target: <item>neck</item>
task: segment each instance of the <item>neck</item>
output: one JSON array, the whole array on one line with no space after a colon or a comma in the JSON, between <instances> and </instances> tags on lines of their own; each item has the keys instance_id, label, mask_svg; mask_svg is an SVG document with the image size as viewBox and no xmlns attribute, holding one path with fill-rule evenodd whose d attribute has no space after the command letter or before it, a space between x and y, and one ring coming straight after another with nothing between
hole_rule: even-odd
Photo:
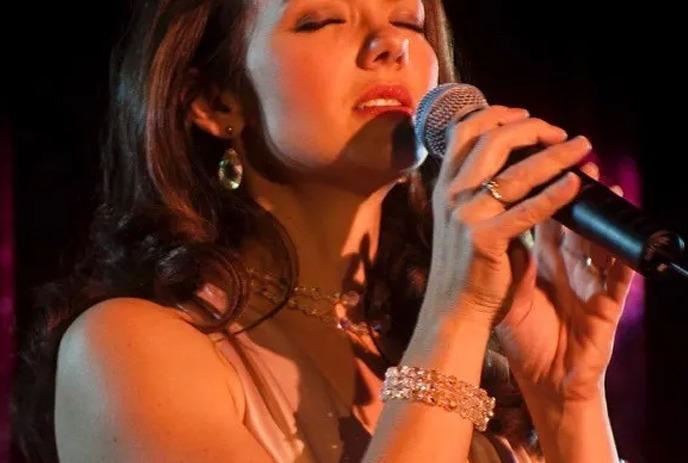
<instances>
[{"instance_id":1,"label":"neck","mask_svg":"<svg viewBox=\"0 0 688 463\"><path fill-rule=\"evenodd\" d=\"M299 285L318 287L325 292L331 292L362 288L365 284L364 264L368 265L375 260L379 237L382 202L396 182L389 182L373 190L372 195L344 190L328 182L308 181L286 184L278 184L270 181L249 168L245 173L245 179L249 193L254 200L278 219L289 235L295 246L299 262Z\"/></svg>"}]
</instances>

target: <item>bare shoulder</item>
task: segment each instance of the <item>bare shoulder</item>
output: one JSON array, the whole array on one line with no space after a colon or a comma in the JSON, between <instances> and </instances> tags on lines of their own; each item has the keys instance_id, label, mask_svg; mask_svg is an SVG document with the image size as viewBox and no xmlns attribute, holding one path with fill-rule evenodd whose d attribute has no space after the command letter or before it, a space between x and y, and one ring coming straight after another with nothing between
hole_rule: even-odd
<instances>
[{"instance_id":1,"label":"bare shoulder","mask_svg":"<svg viewBox=\"0 0 688 463\"><path fill-rule=\"evenodd\" d=\"M209 461L236 455L236 449L216 438L220 435L234 435L249 451L255 443L242 424L244 404L240 381L232 367L221 359L210 338L195 328L177 311L146 300L133 298L117 298L104 301L88 309L73 322L62 338L58 353L55 402L55 428L59 455L67 461L184 461Z\"/></svg>"},{"instance_id":2,"label":"bare shoulder","mask_svg":"<svg viewBox=\"0 0 688 463\"><path fill-rule=\"evenodd\" d=\"M186 374L199 373L207 380L211 378L228 383L238 395L235 399L241 399L241 387L234 370L217 353L209 337L191 325L178 310L162 306L151 301L137 298L113 298L92 306L80 315L65 332L60 344L58 365L68 368L84 361L92 367L98 366L102 369L91 373L105 373L107 369L127 367L125 371L140 369L161 373L172 373L183 368ZM237 403L236 412L242 411L241 403Z\"/></svg>"}]
</instances>

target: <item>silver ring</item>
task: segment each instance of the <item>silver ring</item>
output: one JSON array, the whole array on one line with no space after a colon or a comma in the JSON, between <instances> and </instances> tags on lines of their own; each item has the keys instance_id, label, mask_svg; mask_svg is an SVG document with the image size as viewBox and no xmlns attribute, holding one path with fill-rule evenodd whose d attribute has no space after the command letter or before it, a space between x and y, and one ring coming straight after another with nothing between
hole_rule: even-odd
<instances>
[{"instance_id":1,"label":"silver ring","mask_svg":"<svg viewBox=\"0 0 688 463\"><path fill-rule=\"evenodd\" d=\"M486 191L496 200L502 204L506 206L512 205L511 203L505 200L502 195L499 191L499 184L496 180L492 179L484 182L480 186Z\"/></svg>"},{"instance_id":2,"label":"silver ring","mask_svg":"<svg viewBox=\"0 0 688 463\"><path fill-rule=\"evenodd\" d=\"M589 255L585 255L584 258L583 263L586 269L592 273L602 278L606 278L610 268L601 268L593 262L593 258Z\"/></svg>"}]
</instances>

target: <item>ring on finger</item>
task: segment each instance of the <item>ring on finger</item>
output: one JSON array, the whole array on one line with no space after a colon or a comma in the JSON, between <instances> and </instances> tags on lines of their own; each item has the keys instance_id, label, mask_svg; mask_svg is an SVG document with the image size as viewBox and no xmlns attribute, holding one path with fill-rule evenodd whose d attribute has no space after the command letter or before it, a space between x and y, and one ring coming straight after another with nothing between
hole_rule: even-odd
<instances>
[{"instance_id":1,"label":"ring on finger","mask_svg":"<svg viewBox=\"0 0 688 463\"><path fill-rule=\"evenodd\" d=\"M491 179L486 181L481 184L481 188L490 194L490 196L505 206L511 206L512 203L506 200L505 200L503 196L499 190L499 183L495 179Z\"/></svg>"},{"instance_id":2,"label":"ring on finger","mask_svg":"<svg viewBox=\"0 0 688 463\"><path fill-rule=\"evenodd\" d=\"M604 266L600 266L595 263L591 255L585 255L583 262L585 269L603 279L607 277L611 266L613 263L613 259L609 259L608 264Z\"/></svg>"}]
</instances>

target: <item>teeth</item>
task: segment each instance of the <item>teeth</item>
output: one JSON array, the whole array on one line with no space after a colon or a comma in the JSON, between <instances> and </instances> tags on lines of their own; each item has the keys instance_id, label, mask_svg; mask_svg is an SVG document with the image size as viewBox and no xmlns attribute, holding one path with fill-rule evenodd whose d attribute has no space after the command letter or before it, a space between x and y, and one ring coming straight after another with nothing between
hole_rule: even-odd
<instances>
[{"instance_id":1,"label":"teeth","mask_svg":"<svg viewBox=\"0 0 688 463\"><path fill-rule=\"evenodd\" d=\"M359 108L373 107L388 106L402 106L402 104L399 100L395 99L375 99L366 102L360 105L359 104Z\"/></svg>"}]
</instances>

